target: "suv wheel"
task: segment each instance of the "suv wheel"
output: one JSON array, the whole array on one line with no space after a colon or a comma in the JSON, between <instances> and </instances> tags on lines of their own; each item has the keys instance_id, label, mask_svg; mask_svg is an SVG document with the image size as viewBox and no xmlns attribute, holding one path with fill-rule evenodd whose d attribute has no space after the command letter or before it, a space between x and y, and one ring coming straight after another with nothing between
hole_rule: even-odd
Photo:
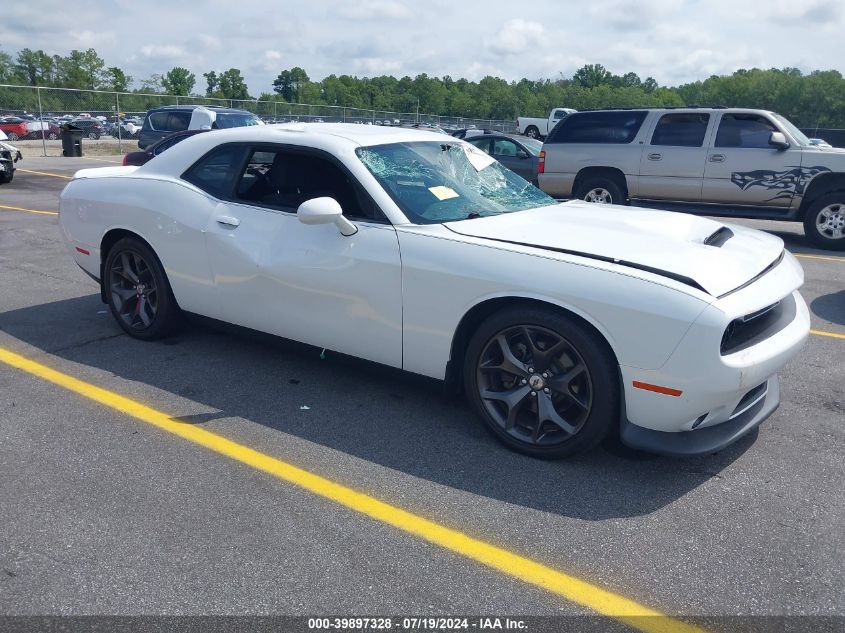
<instances>
[{"instance_id":1,"label":"suv wheel","mask_svg":"<svg viewBox=\"0 0 845 633\"><path fill-rule=\"evenodd\" d=\"M822 196L811 204L806 213L804 220L805 234L812 243L820 248L834 250L845 250L845 192L837 192Z\"/></svg>"},{"instance_id":2,"label":"suv wheel","mask_svg":"<svg viewBox=\"0 0 845 633\"><path fill-rule=\"evenodd\" d=\"M578 188L577 197L590 203L611 204L625 204L625 199L622 190L616 182L606 177L588 177Z\"/></svg>"}]
</instances>

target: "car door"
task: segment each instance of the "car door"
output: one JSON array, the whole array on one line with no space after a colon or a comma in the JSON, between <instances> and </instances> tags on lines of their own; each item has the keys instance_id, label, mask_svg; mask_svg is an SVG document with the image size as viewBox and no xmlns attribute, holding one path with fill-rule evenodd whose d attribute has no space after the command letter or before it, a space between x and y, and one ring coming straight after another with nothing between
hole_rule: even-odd
<instances>
[{"instance_id":1,"label":"car door","mask_svg":"<svg viewBox=\"0 0 845 633\"><path fill-rule=\"evenodd\" d=\"M647 199L693 202L700 202L707 153L706 140L712 123L710 114L706 112L674 112L660 115L641 154L638 198Z\"/></svg>"},{"instance_id":2,"label":"car door","mask_svg":"<svg viewBox=\"0 0 845 633\"><path fill-rule=\"evenodd\" d=\"M248 156L228 197L220 201L208 225L206 236L214 288L218 304L213 317L280 336L397 367L402 367L402 312L401 267L397 234L352 176L335 160L289 146L249 146ZM352 236L343 236L335 225L306 225L300 222L295 211L304 200L324 196L334 197L359 230Z\"/></svg>"},{"instance_id":3,"label":"car door","mask_svg":"<svg viewBox=\"0 0 845 633\"><path fill-rule=\"evenodd\" d=\"M534 164L529 153L521 147L514 141L505 137L493 137L492 142L491 154L494 158L508 168L527 180L532 181L537 176L534 172Z\"/></svg>"},{"instance_id":4,"label":"car door","mask_svg":"<svg viewBox=\"0 0 845 633\"><path fill-rule=\"evenodd\" d=\"M765 115L739 112L721 114L718 129L707 157L702 194L702 202L736 205L747 205L788 208L792 203L795 189L796 173L800 171L802 156L800 147L790 147L783 149L770 145L769 140L772 132L780 131L775 122Z\"/></svg>"}]
</instances>

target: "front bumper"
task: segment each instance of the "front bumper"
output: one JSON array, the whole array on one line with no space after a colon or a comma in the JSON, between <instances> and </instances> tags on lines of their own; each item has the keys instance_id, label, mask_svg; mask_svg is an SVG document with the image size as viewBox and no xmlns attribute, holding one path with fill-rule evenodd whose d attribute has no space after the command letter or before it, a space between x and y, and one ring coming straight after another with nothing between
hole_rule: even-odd
<instances>
[{"instance_id":1,"label":"front bumper","mask_svg":"<svg viewBox=\"0 0 845 633\"><path fill-rule=\"evenodd\" d=\"M666 456L688 457L715 453L735 442L755 429L776 410L780 402L778 376L768 378L765 395L749 408L725 422L712 426L684 432L666 432L646 428L632 423L628 419L623 419L620 433L621 441L627 446Z\"/></svg>"}]
</instances>

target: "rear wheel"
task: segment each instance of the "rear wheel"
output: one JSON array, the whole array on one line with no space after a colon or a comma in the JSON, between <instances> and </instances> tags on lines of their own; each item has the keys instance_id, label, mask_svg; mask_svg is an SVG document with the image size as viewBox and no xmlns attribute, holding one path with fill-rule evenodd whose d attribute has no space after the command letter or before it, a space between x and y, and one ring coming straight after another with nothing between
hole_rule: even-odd
<instances>
[{"instance_id":1,"label":"rear wheel","mask_svg":"<svg viewBox=\"0 0 845 633\"><path fill-rule=\"evenodd\" d=\"M18 134L14 132L8 132L7 135L8 140L12 141L16 141L20 138Z\"/></svg>"},{"instance_id":2,"label":"rear wheel","mask_svg":"<svg viewBox=\"0 0 845 633\"><path fill-rule=\"evenodd\" d=\"M625 204L625 198L621 187L612 179L605 177L587 177L579 186L576 196L581 199L591 203L610 204Z\"/></svg>"},{"instance_id":3,"label":"rear wheel","mask_svg":"<svg viewBox=\"0 0 845 633\"><path fill-rule=\"evenodd\" d=\"M620 394L615 361L606 343L596 333L574 318L550 310L530 308L507 310L493 316L482 324L469 343L464 364L464 381L469 400L491 433L510 448L535 457L550 459L561 458L589 450L603 440L618 421Z\"/></svg>"},{"instance_id":4,"label":"rear wheel","mask_svg":"<svg viewBox=\"0 0 845 633\"><path fill-rule=\"evenodd\" d=\"M88 134L88 138L94 140L98 140L100 135L95 132L91 132Z\"/></svg>"},{"instance_id":5,"label":"rear wheel","mask_svg":"<svg viewBox=\"0 0 845 633\"><path fill-rule=\"evenodd\" d=\"M532 125L527 128L525 134L528 138L536 139L540 136L538 127Z\"/></svg>"},{"instance_id":6,"label":"rear wheel","mask_svg":"<svg viewBox=\"0 0 845 633\"><path fill-rule=\"evenodd\" d=\"M836 192L823 196L812 203L807 210L804 220L805 234L812 243L820 248L834 250L845 250L845 192Z\"/></svg>"},{"instance_id":7,"label":"rear wheel","mask_svg":"<svg viewBox=\"0 0 845 633\"><path fill-rule=\"evenodd\" d=\"M118 241L109 251L104 268L104 284L109 306L114 317L123 330L129 335L142 340L153 340L164 336L171 332L178 322L180 313L163 268L153 251L139 239L125 238Z\"/></svg>"}]
</instances>

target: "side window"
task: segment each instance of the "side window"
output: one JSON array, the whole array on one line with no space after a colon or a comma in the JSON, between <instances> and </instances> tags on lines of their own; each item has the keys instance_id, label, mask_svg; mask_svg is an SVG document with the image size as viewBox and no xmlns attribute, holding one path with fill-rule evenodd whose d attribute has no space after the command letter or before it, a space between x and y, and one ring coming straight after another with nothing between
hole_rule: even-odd
<instances>
[{"instance_id":1,"label":"side window","mask_svg":"<svg viewBox=\"0 0 845 633\"><path fill-rule=\"evenodd\" d=\"M191 183L210 194L219 198L226 198L230 196L236 179L240 174L243 158L246 151L246 147L235 145L226 145L211 151L183 175L183 179Z\"/></svg>"},{"instance_id":2,"label":"side window","mask_svg":"<svg viewBox=\"0 0 845 633\"><path fill-rule=\"evenodd\" d=\"M737 113L723 115L719 127L715 143L715 147L734 148L761 148L770 149L769 140L771 133L778 130L767 118L758 115Z\"/></svg>"},{"instance_id":3,"label":"side window","mask_svg":"<svg viewBox=\"0 0 845 633\"><path fill-rule=\"evenodd\" d=\"M260 149L253 150L238 183L236 196L240 201L268 206L292 213L306 200L319 197L332 197L339 203L346 217L353 219L382 221L384 217L371 200L347 174L332 162L321 157L284 150Z\"/></svg>"},{"instance_id":4,"label":"side window","mask_svg":"<svg viewBox=\"0 0 845 633\"><path fill-rule=\"evenodd\" d=\"M554 127L553 132L547 141L549 143L582 143L623 144L632 143L647 115L645 111L618 110L614 111L580 112L569 115Z\"/></svg>"},{"instance_id":5,"label":"side window","mask_svg":"<svg viewBox=\"0 0 845 633\"><path fill-rule=\"evenodd\" d=\"M515 143L507 139L495 139L494 143L493 154L494 156L513 157L517 157L517 147Z\"/></svg>"},{"instance_id":6,"label":"side window","mask_svg":"<svg viewBox=\"0 0 845 633\"><path fill-rule=\"evenodd\" d=\"M477 139L469 139L468 142L477 147L486 153L490 152L490 138L479 138Z\"/></svg>"},{"instance_id":7,"label":"side window","mask_svg":"<svg viewBox=\"0 0 845 633\"><path fill-rule=\"evenodd\" d=\"M168 116L169 113L165 111L153 112L149 117L149 123L151 128L155 130L167 130Z\"/></svg>"},{"instance_id":8,"label":"side window","mask_svg":"<svg viewBox=\"0 0 845 633\"><path fill-rule=\"evenodd\" d=\"M159 144L155 149L153 153L157 156L177 143L186 137L180 136L179 137L171 138Z\"/></svg>"},{"instance_id":9,"label":"side window","mask_svg":"<svg viewBox=\"0 0 845 633\"><path fill-rule=\"evenodd\" d=\"M189 126L191 117L190 113L177 111L169 113L169 116L166 129L173 132L187 130Z\"/></svg>"},{"instance_id":10,"label":"side window","mask_svg":"<svg viewBox=\"0 0 845 633\"><path fill-rule=\"evenodd\" d=\"M651 145L659 146L702 147L709 122L710 115L705 113L674 113L663 115L659 120L652 136Z\"/></svg>"}]
</instances>

